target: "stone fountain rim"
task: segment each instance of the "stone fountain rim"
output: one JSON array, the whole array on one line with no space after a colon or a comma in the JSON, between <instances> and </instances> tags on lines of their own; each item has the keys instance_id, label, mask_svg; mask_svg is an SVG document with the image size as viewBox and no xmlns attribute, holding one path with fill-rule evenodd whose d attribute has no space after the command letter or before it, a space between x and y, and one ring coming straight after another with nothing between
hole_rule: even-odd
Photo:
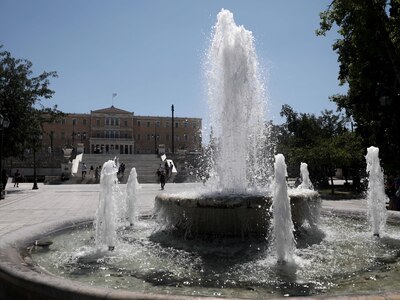
<instances>
[{"instance_id":1,"label":"stone fountain rim","mask_svg":"<svg viewBox=\"0 0 400 300\"><path fill-rule=\"evenodd\" d=\"M76 227L86 225L93 222L93 218L72 218L68 220L44 223L22 228L4 235L0 242L0 285L3 289L8 287L12 290L23 290L26 296L40 295L44 299L70 299L73 294L75 299L168 299L198 299L199 297L190 296L147 293L123 290L115 290L87 285L80 282L52 275L44 271L22 256L24 251L36 241L53 234L58 234ZM345 299L359 299L360 295L365 299L377 299L400 298L400 291L393 292L379 292L366 294L346 295ZM332 214L359 217L365 217L365 210L357 210L335 209L322 209L322 214ZM388 221L400 224L400 215L389 211ZM314 295L309 298L332 299L343 299L344 296L334 296ZM217 299L221 300L221 298L207 297L209 300ZM278 297L274 299L282 299L288 297ZM291 299L299 299L301 298L295 297Z\"/></svg>"},{"instance_id":2,"label":"stone fountain rim","mask_svg":"<svg viewBox=\"0 0 400 300\"><path fill-rule=\"evenodd\" d=\"M170 193L164 192L156 195L155 201L161 203L168 205L176 205L182 207L222 208L224 209L229 208L259 208L262 206L272 204L272 195L268 193L254 192L236 194L217 192L203 193L199 192L189 193ZM288 195L291 199L291 201L297 201L303 199L307 199L310 201L320 201L320 196L317 191L306 189L292 189L288 191Z\"/></svg>"}]
</instances>

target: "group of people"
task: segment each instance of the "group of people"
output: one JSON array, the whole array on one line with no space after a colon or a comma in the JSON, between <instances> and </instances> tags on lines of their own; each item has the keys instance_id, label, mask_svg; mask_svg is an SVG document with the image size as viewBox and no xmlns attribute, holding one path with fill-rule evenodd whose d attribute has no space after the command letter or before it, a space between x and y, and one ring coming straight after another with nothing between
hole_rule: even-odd
<instances>
[{"instance_id":1,"label":"group of people","mask_svg":"<svg viewBox=\"0 0 400 300\"><path fill-rule=\"evenodd\" d=\"M164 189L166 182L170 177L172 173L173 167L173 165L171 161L169 165L167 161L165 161L164 165L162 164L160 164L160 166L157 171L157 174L159 182L161 185L161 190L165 190Z\"/></svg>"},{"instance_id":2,"label":"group of people","mask_svg":"<svg viewBox=\"0 0 400 300\"><path fill-rule=\"evenodd\" d=\"M100 180L100 174L102 166L101 165L95 168L93 167L95 166L91 165L89 170L89 174L88 175L92 178L94 177L96 181ZM82 163L81 171L82 173L82 178L83 180L86 176L87 172L87 167L85 163Z\"/></svg>"},{"instance_id":3,"label":"group of people","mask_svg":"<svg viewBox=\"0 0 400 300\"><path fill-rule=\"evenodd\" d=\"M89 170L89 174L92 178L94 177L97 182L100 178L100 175L102 167L101 165L95 168L93 167L95 166L91 165ZM122 177L124 176L125 168L125 164L123 163L121 163L118 170L117 176ZM87 167L85 163L82 163L81 171L82 173L82 178L83 180L86 176L87 172Z\"/></svg>"}]
</instances>

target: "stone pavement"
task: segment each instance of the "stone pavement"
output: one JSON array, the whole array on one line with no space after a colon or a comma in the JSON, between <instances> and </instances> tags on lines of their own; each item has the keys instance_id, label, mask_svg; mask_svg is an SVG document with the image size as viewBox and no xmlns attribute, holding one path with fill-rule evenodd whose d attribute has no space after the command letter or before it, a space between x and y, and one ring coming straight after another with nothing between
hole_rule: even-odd
<instances>
[{"instance_id":1,"label":"stone pavement","mask_svg":"<svg viewBox=\"0 0 400 300\"><path fill-rule=\"evenodd\" d=\"M42 223L67 220L73 217L94 217L98 205L100 185L96 184L58 185L48 185L38 184L39 190L32 190L33 183L21 183L18 188L14 188L12 184L8 184L6 188L6 198L0 201L0 237L5 234L26 226ZM159 184L141 184L142 188L139 192L138 208L140 213L148 213L152 211L154 203L154 199L157 194L161 192ZM197 183L183 183L177 184L171 183L167 184L164 191L173 193L186 190L190 190L197 186L202 185ZM120 184L121 190L125 192L126 184Z\"/></svg>"},{"instance_id":2,"label":"stone pavement","mask_svg":"<svg viewBox=\"0 0 400 300\"><path fill-rule=\"evenodd\" d=\"M19 188L15 188L9 183L6 188L6 195L5 199L0 201L0 237L5 234L26 226L42 223L67 220L73 217L94 217L99 199L99 193L100 185L93 184L61 185L48 185L38 184L39 190L32 190L32 183L22 183ZM154 199L157 194L161 192L159 184L141 184L142 188L139 193L138 209L140 213L148 213L152 211L154 204ZM330 208L344 208L355 209L366 208L366 200L323 201L323 202L323 207ZM174 192L190 191L203 185L199 183L181 183L177 184L171 183L167 183L165 192ZM126 184L120 184L121 190L125 192Z\"/></svg>"}]
</instances>

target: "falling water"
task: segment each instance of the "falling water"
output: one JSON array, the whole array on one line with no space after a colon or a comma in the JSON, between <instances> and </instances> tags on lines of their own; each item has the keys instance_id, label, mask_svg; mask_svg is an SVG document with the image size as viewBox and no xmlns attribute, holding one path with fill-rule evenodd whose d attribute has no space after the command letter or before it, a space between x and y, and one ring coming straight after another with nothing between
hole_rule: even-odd
<instances>
[{"instance_id":1,"label":"falling water","mask_svg":"<svg viewBox=\"0 0 400 300\"><path fill-rule=\"evenodd\" d=\"M109 160L103 164L101 173L100 186L99 203L96 215L95 225L96 229L96 243L97 247L107 246L111 249L115 248L118 213L117 210L117 198L114 192L117 181L118 183L117 174L118 168L113 160Z\"/></svg>"},{"instance_id":2,"label":"falling water","mask_svg":"<svg viewBox=\"0 0 400 300\"><path fill-rule=\"evenodd\" d=\"M242 26L237 26L230 11L222 9L218 15L211 44L208 51L207 62L208 97L210 110L211 126L217 142L217 153L215 159L214 171L219 181L219 188L228 193L244 193L252 180L256 179L261 183L264 176L268 176L268 169L264 166L268 156L265 152L266 146L266 132L264 120L265 92L259 69L259 65L254 45L253 34Z\"/></svg>"},{"instance_id":3,"label":"falling water","mask_svg":"<svg viewBox=\"0 0 400 300\"><path fill-rule=\"evenodd\" d=\"M369 175L368 188L367 193L368 211L369 219L372 229L374 235L379 236L382 231L385 227L386 223L387 215L386 207L387 197L385 193L384 182L384 177L382 169L380 165L379 156L379 148L378 148L372 146L367 149L366 161L367 163L367 171Z\"/></svg>"},{"instance_id":4,"label":"falling water","mask_svg":"<svg viewBox=\"0 0 400 300\"><path fill-rule=\"evenodd\" d=\"M313 190L313 186L311 181L309 177L308 165L305 163L301 162L300 169L301 178L302 182L297 188L300 189L309 189Z\"/></svg>"},{"instance_id":5,"label":"falling water","mask_svg":"<svg viewBox=\"0 0 400 300\"><path fill-rule=\"evenodd\" d=\"M140 187L137 178L137 173L135 168L132 168L127 182L126 191L127 213L127 217L132 227L137 217L137 211L136 207L137 203L137 193Z\"/></svg>"},{"instance_id":6,"label":"falling water","mask_svg":"<svg viewBox=\"0 0 400 300\"><path fill-rule=\"evenodd\" d=\"M290 202L287 189L288 189L286 179L287 169L284 156L278 153L275 157L275 178L272 209L273 207L273 230L278 262L291 262L293 259L293 255L295 248L295 243L293 233L294 228L291 213Z\"/></svg>"}]
</instances>

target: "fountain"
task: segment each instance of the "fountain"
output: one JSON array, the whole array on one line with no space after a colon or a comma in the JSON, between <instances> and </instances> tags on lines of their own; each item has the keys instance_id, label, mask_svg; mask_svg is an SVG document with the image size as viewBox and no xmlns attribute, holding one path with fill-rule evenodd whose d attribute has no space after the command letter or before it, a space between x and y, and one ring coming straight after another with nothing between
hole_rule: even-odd
<instances>
[{"instance_id":1,"label":"fountain","mask_svg":"<svg viewBox=\"0 0 400 300\"><path fill-rule=\"evenodd\" d=\"M296 189L287 189L285 158L281 154L275 155L275 168L270 167L272 151L265 150L268 132L263 123L263 108L264 88L260 77L251 33L235 23L229 10L221 10L208 55L209 94L213 128L217 140L210 180L202 190L172 194L162 193L157 196L155 202L158 219L136 217L136 200L143 196L138 188L135 170L131 171L125 196L118 187L115 161L107 161L103 167L100 187L99 204L94 229L92 219L72 219L65 223L44 224L14 232L0 241L0 299L186 299L199 296L230 298L271 298L293 296L342 296L362 293L365 298L397 298L400 287L400 237L398 233L400 217L392 213L385 232L381 230L386 218L382 211L382 176L376 149L368 149L367 161L370 180L368 196L373 233L381 235L379 239L371 237L364 211L336 210L328 206L320 214L321 202L317 192L313 191L306 164L302 163L300 168L304 185ZM45 248L37 248L35 241L50 236L53 244ZM124 226L126 217L135 226ZM317 231L325 233L314 239Z\"/></svg>"},{"instance_id":2,"label":"fountain","mask_svg":"<svg viewBox=\"0 0 400 300\"><path fill-rule=\"evenodd\" d=\"M114 250L116 240L117 218L118 213L117 200L114 191L118 180L117 175L118 168L113 160L104 163L101 173L100 186L99 205L96 214L96 220L95 224L96 232L96 243L98 247L108 246L109 250Z\"/></svg>"},{"instance_id":3,"label":"fountain","mask_svg":"<svg viewBox=\"0 0 400 300\"><path fill-rule=\"evenodd\" d=\"M132 168L127 182L126 201L127 205L127 219L132 227L137 219L137 194L140 187L137 179L137 175L136 168Z\"/></svg>"},{"instance_id":4,"label":"fountain","mask_svg":"<svg viewBox=\"0 0 400 300\"><path fill-rule=\"evenodd\" d=\"M211 160L216 163L210 167L210 178L205 190L194 193L172 194L163 193L156 197L156 213L165 227L178 229L186 236L260 236L267 235L270 217L271 197L272 158L273 148L268 142L268 128L265 124L265 90L254 45L253 35L242 26L237 26L230 11L223 9L218 15L211 44L207 54L208 101L210 110L210 121L216 141L214 156ZM301 210L297 203L319 198L318 193L308 190L306 194L298 192L290 196L293 209ZM304 220L294 220L298 224Z\"/></svg>"},{"instance_id":5,"label":"fountain","mask_svg":"<svg viewBox=\"0 0 400 300\"><path fill-rule=\"evenodd\" d=\"M278 262L282 263L285 262L292 262L295 247L294 242L294 236L293 234L294 228L291 215L290 202L287 190L288 189L286 179L287 170L284 156L281 154L275 155L275 179L273 199L273 229Z\"/></svg>"},{"instance_id":6,"label":"fountain","mask_svg":"<svg viewBox=\"0 0 400 300\"><path fill-rule=\"evenodd\" d=\"M306 163L302 162L300 166L301 182L301 184L296 188L301 189L309 189L313 190L313 186L311 181L309 177L308 165Z\"/></svg>"},{"instance_id":7,"label":"fountain","mask_svg":"<svg viewBox=\"0 0 400 300\"><path fill-rule=\"evenodd\" d=\"M369 174L368 188L367 192L368 214L372 230L374 236L379 236L384 229L386 224L387 215L386 204L388 201L387 197L385 193L384 178L382 169L380 165L379 156L379 149L372 146L367 149L366 161L367 163L367 171Z\"/></svg>"}]
</instances>

